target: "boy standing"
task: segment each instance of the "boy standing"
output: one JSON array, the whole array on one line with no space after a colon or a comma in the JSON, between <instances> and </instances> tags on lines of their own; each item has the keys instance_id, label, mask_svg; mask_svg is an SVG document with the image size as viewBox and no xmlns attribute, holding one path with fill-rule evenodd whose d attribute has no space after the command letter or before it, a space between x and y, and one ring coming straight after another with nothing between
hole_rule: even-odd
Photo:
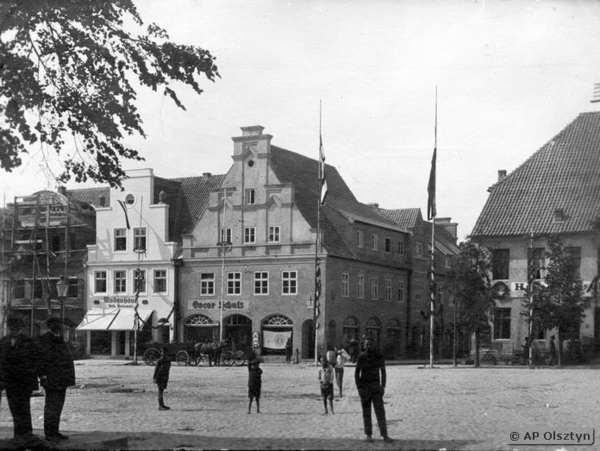
<instances>
[{"instance_id":1,"label":"boy standing","mask_svg":"<svg viewBox=\"0 0 600 451\"><path fill-rule=\"evenodd\" d=\"M329 402L330 409L332 414L334 414L333 403L333 385L334 375L332 367L328 363L327 359L322 359L322 367L319 371L319 378L322 398L325 411L325 414L328 414L327 400Z\"/></svg>"},{"instance_id":2,"label":"boy standing","mask_svg":"<svg viewBox=\"0 0 600 451\"><path fill-rule=\"evenodd\" d=\"M164 391L167 387L171 365L171 361L167 356L167 348L163 347L161 351L161 357L156 363L153 380L157 384L158 390L158 395L159 411L165 411L171 409L164 404L163 395Z\"/></svg>"},{"instance_id":3,"label":"boy standing","mask_svg":"<svg viewBox=\"0 0 600 451\"><path fill-rule=\"evenodd\" d=\"M251 414L251 407L254 398L256 401L256 408L257 413L260 413L260 398L261 392L262 380L261 376L263 371L259 366L260 362L257 358L253 358L248 364L249 375L248 382L248 395L249 397L248 414Z\"/></svg>"}]
</instances>

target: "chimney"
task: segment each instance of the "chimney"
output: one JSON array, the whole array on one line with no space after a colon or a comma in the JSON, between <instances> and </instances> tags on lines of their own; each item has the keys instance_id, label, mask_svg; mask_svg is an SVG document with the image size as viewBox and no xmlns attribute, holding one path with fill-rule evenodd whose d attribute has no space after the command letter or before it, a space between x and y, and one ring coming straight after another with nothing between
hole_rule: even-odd
<instances>
[{"instance_id":1,"label":"chimney","mask_svg":"<svg viewBox=\"0 0 600 451\"><path fill-rule=\"evenodd\" d=\"M456 240L458 235L457 232L458 223L452 221L450 217L444 217L442 218L436 218L436 226L440 227L444 229L452 236L454 240Z\"/></svg>"},{"instance_id":2,"label":"chimney","mask_svg":"<svg viewBox=\"0 0 600 451\"><path fill-rule=\"evenodd\" d=\"M499 181L503 180L506 176L507 175L507 171L503 169L502 170L498 170L498 181Z\"/></svg>"},{"instance_id":3,"label":"chimney","mask_svg":"<svg viewBox=\"0 0 600 451\"><path fill-rule=\"evenodd\" d=\"M210 178L212 174L209 172L205 172L201 175L206 178Z\"/></svg>"}]
</instances>

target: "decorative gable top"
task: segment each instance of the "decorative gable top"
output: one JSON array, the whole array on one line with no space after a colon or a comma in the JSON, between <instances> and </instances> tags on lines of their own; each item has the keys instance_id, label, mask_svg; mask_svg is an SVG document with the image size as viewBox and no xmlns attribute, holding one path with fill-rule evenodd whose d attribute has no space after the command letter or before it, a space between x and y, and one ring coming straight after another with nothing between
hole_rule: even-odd
<instances>
[{"instance_id":1,"label":"decorative gable top","mask_svg":"<svg viewBox=\"0 0 600 451\"><path fill-rule=\"evenodd\" d=\"M600 213L600 111L581 114L563 130L511 173L489 188L490 195L474 227L471 236L476 237L499 236L519 236L527 234L579 233L591 231L592 222Z\"/></svg>"}]
</instances>

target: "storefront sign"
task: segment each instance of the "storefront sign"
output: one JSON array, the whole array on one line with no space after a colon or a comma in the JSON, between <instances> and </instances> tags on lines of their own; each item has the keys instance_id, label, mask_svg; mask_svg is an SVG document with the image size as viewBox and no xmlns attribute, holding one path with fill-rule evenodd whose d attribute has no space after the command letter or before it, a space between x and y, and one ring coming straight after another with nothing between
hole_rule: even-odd
<instances>
[{"instance_id":1,"label":"storefront sign","mask_svg":"<svg viewBox=\"0 0 600 451\"><path fill-rule=\"evenodd\" d=\"M187 306L188 310L221 311L221 301L213 300L197 300L188 300L188 304ZM249 300L237 300L235 301L223 301L223 311L247 311L249 308Z\"/></svg>"},{"instance_id":2,"label":"storefront sign","mask_svg":"<svg viewBox=\"0 0 600 451\"><path fill-rule=\"evenodd\" d=\"M135 297L128 298L126 297L111 297L107 296L100 299L98 303L94 302L95 306L99 306L105 308L134 308L136 304ZM141 301L138 300L138 304L141 304Z\"/></svg>"}]
</instances>

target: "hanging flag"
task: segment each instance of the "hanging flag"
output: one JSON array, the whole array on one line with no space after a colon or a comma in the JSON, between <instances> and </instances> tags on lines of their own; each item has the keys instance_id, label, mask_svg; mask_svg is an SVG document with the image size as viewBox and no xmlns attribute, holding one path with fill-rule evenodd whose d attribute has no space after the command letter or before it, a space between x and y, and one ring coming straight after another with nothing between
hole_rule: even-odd
<instances>
[{"instance_id":1,"label":"hanging flag","mask_svg":"<svg viewBox=\"0 0 600 451\"><path fill-rule=\"evenodd\" d=\"M320 266L317 262L315 273L315 302L314 300L315 317L316 319L319 315L319 300L321 292L321 275Z\"/></svg>"},{"instance_id":2,"label":"hanging flag","mask_svg":"<svg viewBox=\"0 0 600 451\"><path fill-rule=\"evenodd\" d=\"M128 229L130 229L130 225L128 217L127 208L124 202L120 200L118 200L118 202L121 206L123 210L124 211L127 228Z\"/></svg>"},{"instance_id":3,"label":"hanging flag","mask_svg":"<svg viewBox=\"0 0 600 451\"><path fill-rule=\"evenodd\" d=\"M325 199L328 189L327 182L325 174L325 158L321 133L320 136L319 161L319 177L320 197L320 201L323 206Z\"/></svg>"},{"instance_id":4,"label":"hanging flag","mask_svg":"<svg viewBox=\"0 0 600 451\"><path fill-rule=\"evenodd\" d=\"M436 193L436 156L437 148L434 148L434 152L432 158L431 169L428 186L428 200L427 213L428 221L436 217L436 199L435 201Z\"/></svg>"}]
</instances>

